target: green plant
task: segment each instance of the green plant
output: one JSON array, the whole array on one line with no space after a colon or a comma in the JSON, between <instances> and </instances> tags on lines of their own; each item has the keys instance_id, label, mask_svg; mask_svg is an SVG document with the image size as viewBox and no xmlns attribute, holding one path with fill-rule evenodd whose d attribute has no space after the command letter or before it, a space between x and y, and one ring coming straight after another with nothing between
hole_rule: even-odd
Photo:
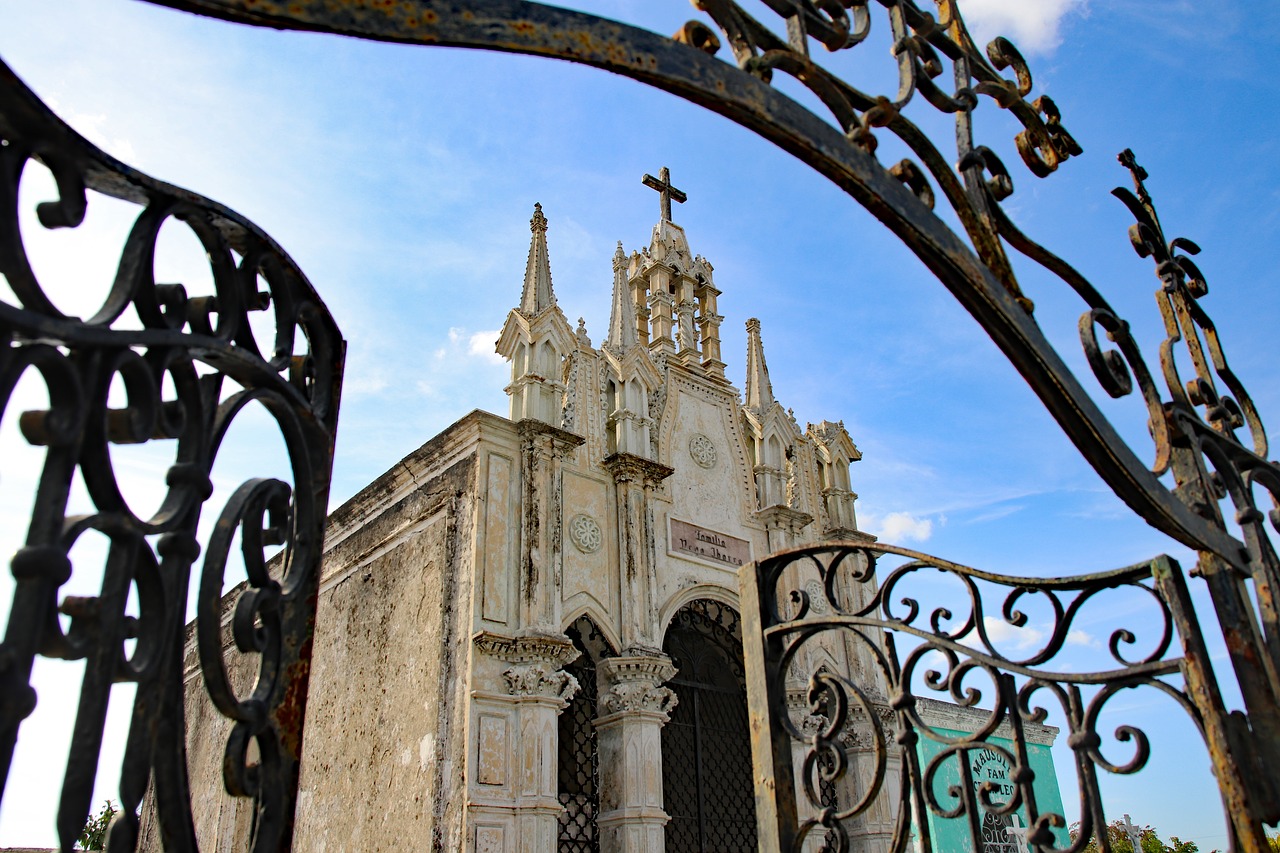
<instances>
[{"instance_id":1,"label":"green plant","mask_svg":"<svg viewBox=\"0 0 1280 853\"><path fill-rule=\"evenodd\" d=\"M119 810L111 800L106 800L97 815L89 817L77 840L80 849L90 851L104 850L107 830L112 820Z\"/></svg>"}]
</instances>

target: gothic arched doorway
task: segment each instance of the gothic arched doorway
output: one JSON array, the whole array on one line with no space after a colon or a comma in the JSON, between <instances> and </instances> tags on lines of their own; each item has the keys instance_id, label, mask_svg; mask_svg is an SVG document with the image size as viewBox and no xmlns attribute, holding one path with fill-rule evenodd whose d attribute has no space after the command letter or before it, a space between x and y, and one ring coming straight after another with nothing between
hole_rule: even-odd
<instances>
[{"instance_id":1,"label":"gothic arched doorway","mask_svg":"<svg viewBox=\"0 0 1280 853\"><path fill-rule=\"evenodd\" d=\"M669 683L679 700L662 732L664 809L671 818L666 827L666 853L704 853L708 851L755 851L757 840L750 740L740 621L734 609L715 601L699 599L683 607L675 614L665 636L663 649L679 670Z\"/></svg>"},{"instance_id":2,"label":"gothic arched doorway","mask_svg":"<svg viewBox=\"0 0 1280 853\"><path fill-rule=\"evenodd\" d=\"M598 823L599 809L600 773L594 720L596 716L598 695L596 669L598 662L614 653L594 622L584 615L578 619L565 631L581 654L564 669L578 680L579 690L560 715L558 725L558 798L563 810L560 814L557 847L558 853L600 853L600 839Z\"/></svg>"}]
</instances>

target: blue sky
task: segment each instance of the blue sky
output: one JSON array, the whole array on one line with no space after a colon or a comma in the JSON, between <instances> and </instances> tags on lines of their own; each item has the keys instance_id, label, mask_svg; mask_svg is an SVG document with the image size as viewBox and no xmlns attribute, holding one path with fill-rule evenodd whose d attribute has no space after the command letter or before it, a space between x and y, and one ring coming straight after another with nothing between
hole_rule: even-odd
<instances>
[{"instance_id":1,"label":"blue sky","mask_svg":"<svg viewBox=\"0 0 1280 853\"><path fill-rule=\"evenodd\" d=\"M506 370L491 350L504 316L519 298L532 204L540 201L548 218L552 274L561 307L599 343L607 324L613 244L639 248L657 215L657 200L639 179L666 164L690 200L674 211L695 249L715 265L728 375L742 382L746 318L759 316L776 395L801 421L843 420L865 457L851 472L863 526L888 540L981 568L1027 575L1065 575L1123 566L1165 551L1190 566L1189 553L1133 517L1082 461L1020 378L962 309L893 236L827 180L743 128L666 94L609 74L545 60L242 28L125 0L0 0L0 56L75 128L134 167L227 204L265 228L294 256L327 301L350 345L333 496L334 506L473 407L505 413ZM1264 418L1280 410L1280 378L1271 344L1280 307L1280 278L1268 255L1280 235L1280 87L1273 69L1280 52L1280 10L1262 2L970 0L961 4L980 40L1005 33L1029 56L1038 92L1051 94L1085 153L1042 181L1025 170L1013 150L1014 125L988 102L977 111L978 139L998 151L1012 173L1016 194L1004 205L1024 231L1076 265L1136 328L1150 361L1161 337L1152 269L1127 244L1128 213L1108 192L1129 179L1114 154L1130 146L1144 165L1166 230L1199 242L1211 294L1203 301ZM1226 846L1221 812L1203 749L1176 709L1135 693L1132 706L1153 736L1152 766L1136 778L1106 783L1108 809L1211 848ZM69 311L107 285L127 221L118 206L102 202L78 234L28 235L35 261ZM1024 264L1022 281L1052 342L1093 391L1074 328L1082 306L1061 286ZM51 840L51 790L11 790L0 813L0 845ZM892 92L896 85L879 9L871 42L828 63L861 89ZM668 34L698 13L679 0L567 4ZM26 767L60 752L57 688L50 685L24 744ZM172 280L206 280L190 237L175 229L162 245L159 263ZM1096 398L1144 459L1151 456L1140 402L1107 400L1099 389ZM269 462L274 446L247 436L215 480L224 488ZM29 466L6 478L0 545L11 551L21 539L22 483ZM151 498L141 476L164 462L142 453L119 460L140 500ZM951 136L948 123L918 98L908 112L942 144ZM1106 651L1081 643L1069 664L1085 669ZM1064 749L1057 756L1069 813L1074 783ZM7 420L0 434L7 461L20 453ZM40 200L39 174L23 199ZM97 800L115 793L101 776ZM883 162L903 156L885 142Z\"/></svg>"}]
</instances>

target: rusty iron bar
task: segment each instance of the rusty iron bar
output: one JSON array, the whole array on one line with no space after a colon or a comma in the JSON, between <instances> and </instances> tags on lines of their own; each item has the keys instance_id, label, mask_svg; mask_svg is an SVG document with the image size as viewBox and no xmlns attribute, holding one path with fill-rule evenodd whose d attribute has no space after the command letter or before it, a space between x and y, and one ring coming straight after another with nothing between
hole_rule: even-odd
<instances>
[{"instance_id":1,"label":"rusty iron bar","mask_svg":"<svg viewBox=\"0 0 1280 853\"><path fill-rule=\"evenodd\" d=\"M197 850L187 766L183 674L188 582L202 547L196 527L213 487L209 476L224 436L241 411L257 403L276 420L288 454L293 481L250 479L231 497L206 544L196 603L199 664L215 706L233 721L223 768L230 792L257 799L254 851L288 851L291 842L320 562L345 350L339 330L311 284L284 251L254 224L214 201L148 177L100 151L64 124L4 65L0 67L0 268L18 303L0 302L0 413L6 412L20 378L35 375L48 393L49 409L17 414L22 435L46 453L24 546L11 559L15 591L0 652L0 793L5 789L22 721L37 709L30 678L36 656L87 661L57 815L61 849L71 850L89 814L109 698L114 682L137 684L118 791L122 810L107 831L111 850L135 850L143 792L154 783L159 834L166 850ZM47 168L57 183L57 197L36 206L44 228L76 228L83 220L93 192L135 203L140 209L121 253L116 277L96 314L84 320L65 315L54 305L28 262L19 225L18 193L24 173L35 162ZM166 473L167 496L154 516L137 515L117 487L110 445L174 439L177 457ZM210 265L214 294L191 296L181 284L156 284L152 262L160 229L167 222L183 223L201 241ZM222 590L226 560L238 532L250 580L236 602L231 628L238 653L258 656L258 678L252 696L238 696L228 682L224 660ZM58 597L75 570L68 554L79 538L94 531L110 540L99 595ZM89 515L67 516L68 494L79 473L95 509ZM272 340L257 340L249 314L268 311L276 324ZM109 408L108 390L118 376L125 389L124 408ZM278 570L268 573L262 549L284 545ZM131 589L140 603L137 617L125 613ZM71 618L69 630L61 629L59 613ZM118 323L130 311L137 321ZM251 742L259 759L247 758Z\"/></svg>"}]
</instances>

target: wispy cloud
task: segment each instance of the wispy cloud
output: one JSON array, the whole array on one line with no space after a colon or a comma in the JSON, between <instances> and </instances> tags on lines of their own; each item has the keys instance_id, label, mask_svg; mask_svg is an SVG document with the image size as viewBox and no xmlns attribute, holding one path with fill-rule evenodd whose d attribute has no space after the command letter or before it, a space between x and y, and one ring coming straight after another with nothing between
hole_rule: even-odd
<instances>
[{"instance_id":1,"label":"wispy cloud","mask_svg":"<svg viewBox=\"0 0 1280 853\"><path fill-rule=\"evenodd\" d=\"M1102 644L1100 640L1082 629L1074 629L1069 631L1065 639L1068 644L1076 645L1091 648L1101 648Z\"/></svg>"},{"instance_id":2,"label":"wispy cloud","mask_svg":"<svg viewBox=\"0 0 1280 853\"><path fill-rule=\"evenodd\" d=\"M1001 35L1008 37L1025 53L1050 54L1062 41L1061 30L1064 20L1073 13L1082 14L1087 10L1087 0L961 0L960 5L966 21L979 45Z\"/></svg>"},{"instance_id":3,"label":"wispy cloud","mask_svg":"<svg viewBox=\"0 0 1280 853\"><path fill-rule=\"evenodd\" d=\"M1006 651L1012 650L1023 651L1038 648L1047 636L1045 631L1030 624L1021 627L1017 627L998 617L986 616L983 621L987 636L997 648Z\"/></svg>"}]
</instances>

